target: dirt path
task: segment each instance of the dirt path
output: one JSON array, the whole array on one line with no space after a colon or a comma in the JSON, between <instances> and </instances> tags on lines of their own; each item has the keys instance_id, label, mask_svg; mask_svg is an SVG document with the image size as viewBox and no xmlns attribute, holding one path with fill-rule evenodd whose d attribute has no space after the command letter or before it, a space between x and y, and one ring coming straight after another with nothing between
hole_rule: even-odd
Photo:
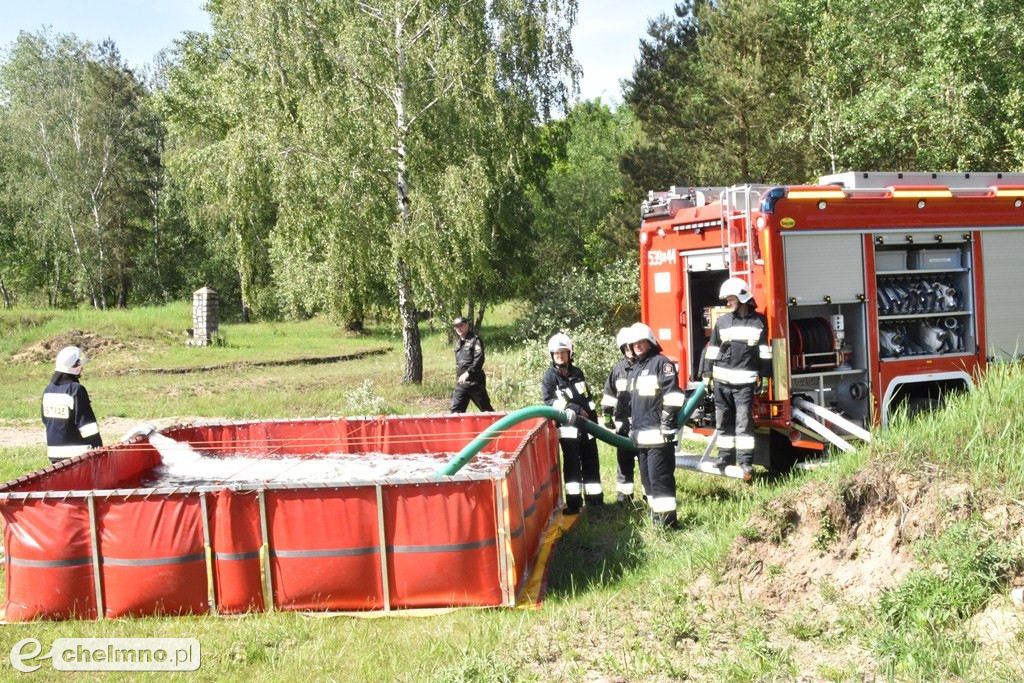
<instances>
[{"instance_id":1,"label":"dirt path","mask_svg":"<svg viewBox=\"0 0 1024 683\"><path fill-rule=\"evenodd\" d=\"M45 446L45 434L40 420L20 419L0 420L0 448L11 447ZM99 420L101 434L107 444L114 443L137 426L144 423L162 427L188 422L199 419L194 417L166 417L141 420L134 418L113 417ZM218 421L222 418L200 418L209 421Z\"/></svg>"},{"instance_id":2,"label":"dirt path","mask_svg":"<svg viewBox=\"0 0 1024 683\"><path fill-rule=\"evenodd\" d=\"M104 376L111 376L131 374L183 374L214 371L226 369L239 369L261 367L270 367L325 364L362 359L367 357L385 354L393 350L392 346L356 352L350 354L315 357L305 357L281 360L255 361L242 361L214 365L200 366L190 366L170 368L127 368L99 373Z\"/></svg>"}]
</instances>

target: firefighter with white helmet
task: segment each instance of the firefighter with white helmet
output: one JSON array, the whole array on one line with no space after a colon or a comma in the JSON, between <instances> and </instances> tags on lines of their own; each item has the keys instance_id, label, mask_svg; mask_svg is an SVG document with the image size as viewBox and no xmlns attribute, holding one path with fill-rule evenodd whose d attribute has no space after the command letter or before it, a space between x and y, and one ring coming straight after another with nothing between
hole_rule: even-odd
<instances>
[{"instance_id":1,"label":"firefighter with white helmet","mask_svg":"<svg viewBox=\"0 0 1024 683\"><path fill-rule=\"evenodd\" d=\"M660 346L651 328L641 322L631 326L630 345L636 357L635 364L629 374L630 438L637 447L641 478L655 526L659 528L677 528L675 465L675 442L677 434L676 418L685 401L685 395L678 384L678 374L675 364L661 353Z\"/></svg>"},{"instance_id":2,"label":"firefighter with white helmet","mask_svg":"<svg viewBox=\"0 0 1024 683\"><path fill-rule=\"evenodd\" d=\"M46 432L49 459L54 462L82 454L91 449L102 446L102 439L99 433L99 428L86 388L79 382L84 363L88 360L79 347L70 346L64 348L57 354L54 373L42 396L41 413Z\"/></svg>"},{"instance_id":3,"label":"firefighter with white helmet","mask_svg":"<svg viewBox=\"0 0 1024 683\"><path fill-rule=\"evenodd\" d=\"M752 474L755 442L753 408L755 388L766 389L766 380L771 376L771 350L768 344L768 327L766 317L756 311L756 305L749 284L742 279L733 277L724 282L720 290L720 298L726 300L729 311L717 318L705 356L703 374L705 384L710 388L713 382L713 393L716 410L716 424L719 434L717 442L720 468L738 463L746 479Z\"/></svg>"},{"instance_id":4,"label":"firefighter with white helmet","mask_svg":"<svg viewBox=\"0 0 1024 683\"><path fill-rule=\"evenodd\" d=\"M600 478L597 443L593 436L574 424L576 415L594 421L597 417L597 407L593 400L583 372L573 364L574 351L571 339L563 333L557 333L551 337L548 343L548 350L552 363L543 376L541 384L543 402L570 415L570 422L559 427L559 437L563 458L563 476L566 498L565 514L578 514L585 500L588 506L603 505L603 493Z\"/></svg>"},{"instance_id":5,"label":"firefighter with white helmet","mask_svg":"<svg viewBox=\"0 0 1024 683\"><path fill-rule=\"evenodd\" d=\"M623 356L613 367L606 381L601 401L605 427L622 435L628 434L629 427L628 404L628 374L635 362L635 356L630 346L631 330L627 327L622 327L616 335L616 344ZM616 503L625 503L633 499L634 491L634 479L636 455L632 450L621 448L617 449Z\"/></svg>"}]
</instances>

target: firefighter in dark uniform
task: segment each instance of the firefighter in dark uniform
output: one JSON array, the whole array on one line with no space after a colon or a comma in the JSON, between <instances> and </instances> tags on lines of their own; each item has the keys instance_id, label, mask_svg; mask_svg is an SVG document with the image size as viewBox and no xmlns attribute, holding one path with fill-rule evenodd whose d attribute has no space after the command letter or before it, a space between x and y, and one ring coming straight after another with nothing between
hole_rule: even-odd
<instances>
[{"instance_id":1,"label":"firefighter in dark uniform","mask_svg":"<svg viewBox=\"0 0 1024 683\"><path fill-rule=\"evenodd\" d=\"M637 360L629 374L630 437L637 448L641 479L656 528L677 528L675 466L675 442L677 434L676 418L685 401L685 395L678 385L677 371L673 362L660 353L660 347L650 327L640 322L631 327L630 343Z\"/></svg>"},{"instance_id":2,"label":"firefighter in dark uniform","mask_svg":"<svg viewBox=\"0 0 1024 683\"><path fill-rule=\"evenodd\" d=\"M584 501L589 506L603 506L603 492L601 484L597 443L595 437L573 423L576 415L592 421L597 420L597 409L582 371L573 364L573 344L569 337L562 333L557 333L548 341L548 349L552 363L543 376L541 384L543 402L570 415L570 422L559 427L559 439L562 452L563 475L566 497L565 514L578 514Z\"/></svg>"},{"instance_id":3,"label":"firefighter in dark uniform","mask_svg":"<svg viewBox=\"0 0 1024 683\"><path fill-rule=\"evenodd\" d=\"M628 400L622 400L628 396L628 374L635 362L635 357L629 344L630 328L621 328L616 337L616 343L624 357L614 365L605 384L601 402L605 428L625 436L629 431ZM626 503L634 498L634 479L636 452L618 447L617 452L616 503Z\"/></svg>"},{"instance_id":4,"label":"firefighter in dark uniform","mask_svg":"<svg viewBox=\"0 0 1024 683\"><path fill-rule=\"evenodd\" d=\"M486 390L486 378L483 368L485 357L483 342L475 332L469 330L469 321L463 317L458 317L453 322L453 326L459 338L454 346L457 382L452 395L450 413L464 413L471 399L480 411L490 412L494 410Z\"/></svg>"},{"instance_id":5,"label":"firefighter in dark uniform","mask_svg":"<svg viewBox=\"0 0 1024 683\"><path fill-rule=\"evenodd\" d=\"M82 368L87 359L78 347L71 346L63 349L57 355L54 373L42 396L41 413L46 432L49 460L53 462L80 455L91 449L103 446L98 424L85 387L79 382Z\"/></svg>"},{"instance_id":6,"label":"firefighter in dark uniform","mask_svg":"<svg viewBox=\"0 0 1024 683\"><path fill-rule=\"evenodd\" d=\"M733 464L738 464L747 480L753 472L753 459L755 446L753 404L755 390L765 390L771 374L771 350L768 344L766 318L755 310L756 305L748 284L740 278L730 278L721 287L720 298L725 299L730 311L717 318L706 353L703 370L703 380L710 390L712 383L716 412L716 424L718 431L718 467L722 469Z\"/></svg>"}]
</instances>

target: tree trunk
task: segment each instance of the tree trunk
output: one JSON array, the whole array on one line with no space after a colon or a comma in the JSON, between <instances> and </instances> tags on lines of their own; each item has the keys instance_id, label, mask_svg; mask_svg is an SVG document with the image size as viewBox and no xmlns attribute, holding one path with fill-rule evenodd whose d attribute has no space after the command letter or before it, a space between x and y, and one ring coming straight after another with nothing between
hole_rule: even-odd
<instances>
[{"instance_id":1,"label":"tree trunk","mask_svg":"<svg viewBox=\"0 0 1024 683\"><path fill-rule=\"evenodd\" d=\"M350 316L345 321L343 324L343 329L348 332L361 333L365 331L364 319L362 317Z\"/></svg>"},{"instance_id":2,"label":"tree trunk","mask_svg":"<svg viewBox=\"0 0 1024 683\"><path fill-rule=\"evenodd\" d=\"M60 261L56 257L54 260L54 274L52 296L47 296L50 300L50 306L55 308L58 306L59 298L59 291L61 274L60 271Z\"/></svg>"},{"instance_id":3,"label":"tree trunk","mask_svg":"<svg viewBox=\"0 0 1024 683\"><path fill-rule=\"evenodd\" d=\"M79 264L84 274L89 287L89 296L92 307L97 307L98 300L95 282L91 270L87 264L87 260L83 253L76 229L73 221L70 216L66 216L75 252L78 258Z\"/></svg>"},{"instance_id":4,"label":"tree trunk","mask_svg":"<svg viewBox=\"0 0 1024 683\"><path fill-rule=\"evenodd\" d=\"M479 330L481 327L487 305L485 302L481 302L479 308L474 327L474 329Z\"/></svg>"},{"instance_id":5,"label":"tree trunk","mask_svg":"<svg viewBox=\"0 0 1024 683\"><path fill-rule=\"evenodd\" d=\"M403 342L405 361L402 383L421 383L423 374L423 362L417 312L412 297L412 291L410 283L411 276L407 265L403 259L399 257L396 264L398 286L399 308L403 325Z\"/></svg>"},{"instance_id":6,"label":"tree trunk","mask_svg":"<svg viewBox=\"0 0 1024 683\"><path fill-rule=\"evenodd\" d=\"M409 229L410 205L408 193L406 137L408 133L405 107L406 91L405 79L406 73L406 58L404 50L404 24L400 18L395 24L395 46L398 66L397 85L393 94L396 117L396 169L397 219L395 228L398 236L405 236ZM396 258L396 273L399 307L403 325L403 342L405 361L402 383L422 383L423 362L417 312L414 300L411 272L403 257L399 254Z\"/></svg>"},{"instance_id":7,"label":"tree trunk","mask_svg":"<svg viewBox=\"0 0 1024 683\"><path fill-rule=\"evenodd\" d=\"M117 307L122 309L127 308L128 293L130 288L130 278L127 273L126 270L122 269L118 281L118 286Z\"/></svg>"},{"instance_id":8,"label":"tree trunk","mask_svg":"<svg viewBox=\"0 0 1024 683\"><path fill-rule=\"evenodd\" d=\"M3 301L3 306L5 310L11 308L11 300L9 292L6 287L4 282L2 276L0 276L0 295L2 295Z\"/></svg>"}]
</instances>

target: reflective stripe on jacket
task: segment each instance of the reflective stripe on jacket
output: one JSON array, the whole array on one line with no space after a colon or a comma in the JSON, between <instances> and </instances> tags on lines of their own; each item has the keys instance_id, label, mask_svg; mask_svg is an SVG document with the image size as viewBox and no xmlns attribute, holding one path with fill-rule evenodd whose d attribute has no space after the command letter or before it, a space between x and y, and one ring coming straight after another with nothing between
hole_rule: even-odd
<instances>
[{"instance_id":1,"label":"reflective stripe on jacket","mask_svg":"<svg viewBox=\"0 0 1024 683\"><path fill-rule=\"evenodd\" d=\"M70 457L101 446L102 442L97 421L92 408L87 391L80 383L77 376L66 373L56 372L44 391L41 404L41 417L45 426L49 457L55 458Z\"/></svg>"},{"instance_id":2,"label":"reflective stripe on jacket","mask_svg":"<svg viewBox=\"0 0 1024 683\"><path fill-rule=\"evenodd\" d=\"M543 403L559 410L570 408L576 413L587 412L590 420L594 422L597 418L597 407L592 398L590 389L581 370L570 363L566 375L562 374L553 363L543 375L541 386ZM559 428L560 438L578 438L582 436L588 440L593 438L589 433L572 426L563 426Z\"/></svg>"},{"instance_id":3,"label":"reflective stripe on jacket","mask_svg":"<svg viewBox=\"0 0 1024 683\"><path fill-rule=\"evenodd\" d=\"M712 332L711 339L705 353L703 375L713 377L715 381L733 385L755 384L759 378L771 377L771 352L767 337L767 321L764 315L752 310L748 316L741 316L731 312L719 317Z\"/></svg>"},{"instance_id":4,"label":"reflective stripe on jacket","mask_svg":"<svg viewBox=\"0 0 1024 683\"><path fill-rule=\"evenodd\" d=\"M619 400L628 396L628 375L632 365L631 361L627 358L623 357L612 369L606 381L601 401L602 411L606 418L612 421L616 429L620 428L628 417L628 401Z\"/></svg>"},{"instance_id":5,"label":"reflective stripe on jacket","mask_svg":"<svg viewBox=\"0 0 1024 683\"><path fill-rule=\"evenodd\" d=\"M631 425L630 437L638 447L660 446L666 442L666 432L674 431L675 418L685 401L685 395L678 384L678 376L674 362L658 352L654 347L638 360L629 373L629 405Z\"/></svg>"}]
</instances>

